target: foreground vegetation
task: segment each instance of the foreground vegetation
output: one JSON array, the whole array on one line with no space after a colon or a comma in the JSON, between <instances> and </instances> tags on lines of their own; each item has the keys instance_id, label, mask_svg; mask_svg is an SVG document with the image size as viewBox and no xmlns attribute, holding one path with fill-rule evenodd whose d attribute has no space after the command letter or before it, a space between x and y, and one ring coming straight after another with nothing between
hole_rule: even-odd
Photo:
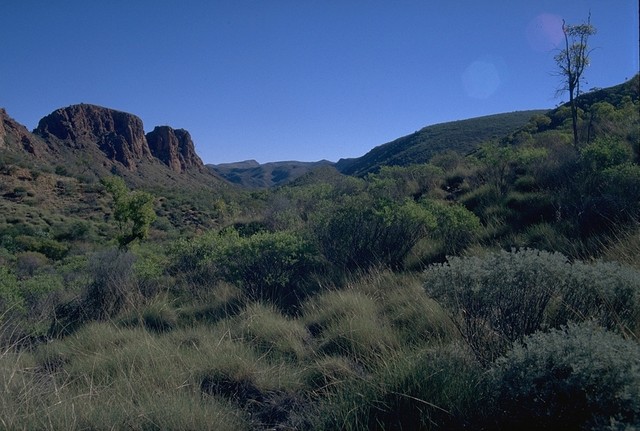
<instances>
[{"instance_id":1,"label":"foreground vegetation","mask_svg":"<svg viewBox=\"0 0 640 431\"><path fill-rule=\"evenodd\" d=\"M326 166L283 188L260 191L230 191L215 197L148 189L156 197L155 216L150 213L151 194L125 190L119 180L98 181L35 168L20 160L4 158L2 168L6 182L0 226L0 427L4 429L345 429L577 429L636 429L640 423L640 158L637 78L622 86L585 95L580 101L580 145L574 146L571 114L566 106L534 118L516 133L478 146L471 155L441 151L425 164L381 167L363 177L345 176Z\"/></svg>"}]
</instances>

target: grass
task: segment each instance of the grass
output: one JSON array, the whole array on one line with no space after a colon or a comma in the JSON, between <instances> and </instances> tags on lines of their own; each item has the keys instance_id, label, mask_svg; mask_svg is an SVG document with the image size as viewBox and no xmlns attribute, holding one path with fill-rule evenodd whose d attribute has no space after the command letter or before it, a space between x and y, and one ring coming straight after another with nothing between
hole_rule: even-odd
<instances>
[{"instance_id":1,"label":"grass","mask_svg":"<svg viewBox=\"0 0 640 431\"><path fill-rule=\"evenodd\" d=\"M125 311L111 321L87 322L71 335L26 349L9 346L0 354L0 389L5 396L0 398L0 429L178 429L311 429L315 430L402 429L457 429L492 423L493 395L485 377L493 365L478 362L453 325L449 312L428 296L422 286L426 274L400 274L377 270L351 280L344 287L326 290L306 300L297 316L286 316L270 303L238 301L237 291L230 285L213 286L209 292L211 304L160 295L134 312ZM209 305L219 310L215 318L197 316L192 310ZM236 304L228 314L221 311L229 301ZM190 320L180 317L189 309L192 314Z\"/></svg>"},{"instance_id":2,"label":"grass","mask_svg":"<svg viewBox=\"0 0 640 431\"><path fill-rule=\"evenodd\" d=\"M391 358L383 362L373 375L367 378L353 376L342 382L337 389L320 401L318 415L314 423L314 429L326 430L339 429L351 430L374 429L402 429L421 430L463 428L478 414L478 402L482 393L482 371L473 360L469 352L457 345L449 345L424 349L399 351Z\"/></svg>"},{"instance_id":3,"label":"grass","mask_svg":"<svg viewBox=\"0 0 640 431\"><path fill-rule=\"evenodd\" d=\"M172 301L161 295L137 310L126 310L111 321L85 323L72 334L28 350L7 349L0 358L1 387L6 395L1 402L2 429L75 429L100 428L104 423L116 429L251 429L270 426L285 426L307 429L313 425L319 406L355 388L358 383L380 378L403 353L406 341L418 349L428 345L439 345L452 337L446 315L420 288L420 278L375 271L363 279L352 281L346 288L326 291L307 301L298 317L285 316L274 306L260 302L239 304L237 293L230 285L219 285L210 292L211 306L221 310L230 302L236 304L229 313L219 312L215 319L196 315L197 304ZM406 323L415 319L419 334L412 337ZM184 319L185 312L191 313L191 318Z\"/></svg>"},{"instance_id":4,"label":"grass","mask_svg":"<svg viewBox=\"0 0 640 431\"><path fill-rule=\"evenodd\" d=\"M640 225L636 229L632 229L619 233L614 236L615 240L604 247L603 258L609 261L614 261L634 267L640 270Z\"/></svg>"},{"instance_id":5,"label":"grass","mask_svg":"<svg viewBox=\"0 0 640 431\"><path fill-rule=\"evenodd\" d=\"M307 345L310 340L310 334L302 323L294 319L282 315L275 306L258 302L249 305L234 319L231 327L232 332L238 337L249 343L268 356L276 359L280 358L295 361L303 360L310 353Z\"/></svg>"}]
</instances>

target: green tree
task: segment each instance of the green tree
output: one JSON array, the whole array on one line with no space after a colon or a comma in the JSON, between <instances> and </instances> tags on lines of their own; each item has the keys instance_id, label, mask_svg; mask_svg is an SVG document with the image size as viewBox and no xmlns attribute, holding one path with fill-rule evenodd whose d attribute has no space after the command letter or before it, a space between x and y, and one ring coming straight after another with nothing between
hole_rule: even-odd
<instances>
[{"instance_id":1,"label":"green tree","mask_svg":"<svg viewBox=\"0 0 640 431\"><path fill-rule=\"evenodd\" d=\"M157 218L154 209L154 198L151 194L141 191L129 191L123 179L119 177L110 177L112 178L103 179L102 183L111 195L114 201L114 218L118 224L119 229L118 242L121 248L127 248L130 243L137 239L141 240L147 237L150 225Z\"/></svg>"},{"instance_id":2,"label":"green tree","mask_svg":"<svg viewBox=\"0 0 640 431\"><path fill-rule=\"evenodd\" d=\"M578 111L576 100L580 93L580 85L584 69L589 65L590 61L589 57L590 51L587 44L589 36L596 34L596 28L590 22L590 14L586 23L575 25L568 25L563 19L563 24L562 29L564 34L565 46L554 58L559 69L558 75L563 78L563 84L559 92L569 91L569 102L571 111L574 142L574 146L578 147L578 133L577 129Z\"/></svg>"}]
</instances>

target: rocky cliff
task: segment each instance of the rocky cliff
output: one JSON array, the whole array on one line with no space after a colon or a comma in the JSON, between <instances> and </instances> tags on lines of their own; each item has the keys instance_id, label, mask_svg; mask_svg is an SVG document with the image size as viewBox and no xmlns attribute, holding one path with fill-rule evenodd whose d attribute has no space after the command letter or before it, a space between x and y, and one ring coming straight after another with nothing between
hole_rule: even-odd
<instances>
[{"instance_id":1,"label":"rocky cliff","mask_svg":"<svg viewBox=\"0 0 640 431\"><path fill-rule=\"evenodd\" d=\"M9 117L4 109L0 108L0 149L24 150L25 151L36 156L41 155L46 149L45 144L29 132L25 127Z\"/></svg>"},{"instance_id":2,"label":"rocky cliff","mask_svg":"<svg viewBox=\"0 0 640 431\"><path fill-rule=\"evenodd\" d=\"M172 170L179 173L183 172L187 169L194 167L199 169L204 167L202 160L196 154L194 144L188 131L181 129L174 129L168 126L156 126L154 130L146 135L147 142L152 155L168 166Z\"/></svg>"},{"instance_id":3,"label":"rocky cliff","mask_svg":"<svg viewBox=\"0 0 640 431\"><path fill-rule=\"evenodd\" d=\"M133 169L138 161L146 159L151 159L152 155L145 137L142 120L135 115L94 105L82 104L59 109L41 119L34 133L46 139L53 137L58 139L75 148L85 148L96 145L104 155L111 160L120 162L129 169Z\"/></svg>"}]
</instances>

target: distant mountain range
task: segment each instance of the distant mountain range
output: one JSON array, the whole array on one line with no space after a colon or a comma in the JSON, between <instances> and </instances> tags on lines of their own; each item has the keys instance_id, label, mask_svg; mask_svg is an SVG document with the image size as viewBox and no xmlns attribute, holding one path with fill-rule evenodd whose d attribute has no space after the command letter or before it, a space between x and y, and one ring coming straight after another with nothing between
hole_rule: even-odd
<instances>
[{"instance_id":1,"label":"distant mountain range","mask_svg":"<svg viewBox=\"0 0 640 431\"><path fill-rule=\"evenodd\" d=\"M205 165L210 169L228 181L249 188L267 188L286 184L315 169L321 166L330 166L335 164L326 160L315 162L284 161L278 162L273 162L261 164L254 160L248 160L236 163L214 164Z\"/></svg>"}]
</instances>

